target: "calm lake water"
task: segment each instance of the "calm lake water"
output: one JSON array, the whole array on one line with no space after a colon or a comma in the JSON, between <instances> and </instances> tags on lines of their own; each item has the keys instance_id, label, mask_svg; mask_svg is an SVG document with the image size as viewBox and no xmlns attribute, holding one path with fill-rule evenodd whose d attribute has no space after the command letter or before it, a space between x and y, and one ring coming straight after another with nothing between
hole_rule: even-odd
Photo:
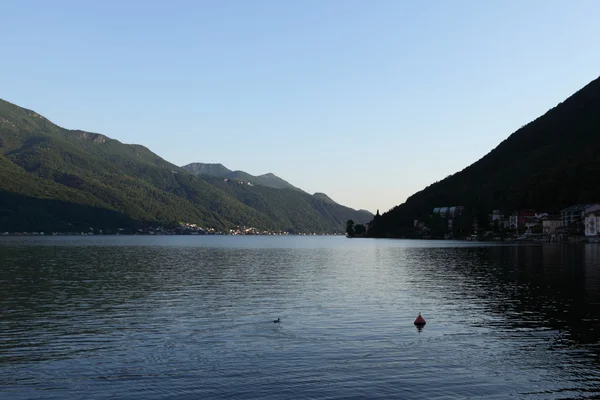
<instances>
[{"instance_id":1,"label":"calm lake water","mask_svg":"<svg viewBox=\"0 0 600 400\"><path fill-rule=\"evenodd\" d=\"M600 398L600 244L489 245L455 242L348 239L339 237L231 237L227 236L135 237L92 237L0 238L0 399L74 399L78 398L175 399L233 398L272 399L362 399L367 398L448 399L480 398L555 399ZM428 323L419 333L412 322L420 311Z\"/></svg>"}]
</instances>

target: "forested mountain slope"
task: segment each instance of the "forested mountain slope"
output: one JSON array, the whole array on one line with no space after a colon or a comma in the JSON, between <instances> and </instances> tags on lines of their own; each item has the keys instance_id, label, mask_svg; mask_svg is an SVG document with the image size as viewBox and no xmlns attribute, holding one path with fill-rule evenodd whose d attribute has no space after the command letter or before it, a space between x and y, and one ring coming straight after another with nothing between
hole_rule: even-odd
<instances>
[{"instance_id":1,"label":"forested mountain slope","mask_svg":"<svg viewBox=\"0 0 600 400\"><path fill-rule=\"evenodd\" d=\"M435 207L464 205L470 213L489 212L494 208L510 211L526 208L554 212L573 204L600 201L600 78L598 78L540 117L516 131L483 158L461 171L414 194L402 204L383 214L375 227L369 233L373 236L398 236L410 229L413 221L426 215Z\"/></svg>"},{"instance_id":2,"label":"forested mountain slope","mask_svg":"<svg viewBox=\"0 0 600 400\"><path fill-rule=\"evenodd\" d=\"M173 225L183 222L195 223L205 227L225 229L240 225L272 230L278 230L290 226L241 201L226 190L167 161L140 145L128 145L102 135L78 130L69 130L59 127L37 113L0 100L0 231L82 231L92 227L97 229L122 227L131 228L150 224ZM300 217L290 229L306 232L323 232L343 231L343 224L336 219L318 220L307 214Z\"/></svg>"}]
</instances>

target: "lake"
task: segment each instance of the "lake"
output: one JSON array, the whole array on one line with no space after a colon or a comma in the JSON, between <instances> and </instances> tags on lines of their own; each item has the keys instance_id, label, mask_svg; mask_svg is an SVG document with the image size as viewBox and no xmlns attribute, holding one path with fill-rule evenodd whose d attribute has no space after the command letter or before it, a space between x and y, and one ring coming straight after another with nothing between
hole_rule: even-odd
<instances>
[{"instance_id":1,"label":"lake","mask_svg":"<svg viewBox=\"0 0 600 400\"><path fill-rule=\"evenodd\" d=\"M103 236L94 237L0 237L0 398L5 399L201 399L362 399L366 398L439 399L554 399L600 398L600 244L503 245L465 242L351 239L339 237L207 236ZM420 332L412 323L420 311L428 323Z\"/></svg>"}]
</instances>

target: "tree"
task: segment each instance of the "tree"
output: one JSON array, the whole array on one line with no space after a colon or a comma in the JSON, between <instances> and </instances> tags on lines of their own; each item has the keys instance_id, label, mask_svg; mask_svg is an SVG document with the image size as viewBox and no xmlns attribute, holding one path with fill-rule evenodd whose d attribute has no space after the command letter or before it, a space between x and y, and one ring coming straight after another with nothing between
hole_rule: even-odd
<instances>
[{"instance_id":1,"label":"tree","mask_svg":"<svg viewBox=\"0 0 600 400\"><path fill-rule=\"evenodd\" d=\"M360 235L361 236L365 234L366 232L366 227L362 224L357 224L356 226L355 224L354 230L356 235Z\"/></svg>"},{"instance_id":2,"label":"tree","mask_svg":"<svg viewBox=\"0 0 600 400\"><path fill-rule=\"evenodd\" d=\"M429 225L431 237L436 238L444 238L444 236L448 231L448 219L444 215L444 217L437 213L431 215L429 221Z\"/></svg>"},{"instance_id":3,"label":"tree","mask_svg":"<svg viewBox=\"0 0 600 400\"><path fill-rule=\"evenodd\" d=\"M348 236L353 237L355 236L355 228L354 230L355 224L353 220L348 220L346 226L346 232Z\"/></svg>"},{"instance_id":4,"label":"tree","mask_svg":"<svg viewBox=\"0 0 600 400\"><path fill-rule=\"evenodd\" d=\"M502 231L499 220L495 219L497 220L494 220L492 225L492 229L494 233L500 233Z\"/></svg>"},{"instance_id":5,"label":"tree","mask_svg":"<svg viewBox=\"0 0 600 400\"><path fill-rule=\"evenodd\" d=\"M480 211L476 213L476 219L479 231L483 233L489 230L490 230L490 217L487 211Z\"/></svg>"}]
</instances>

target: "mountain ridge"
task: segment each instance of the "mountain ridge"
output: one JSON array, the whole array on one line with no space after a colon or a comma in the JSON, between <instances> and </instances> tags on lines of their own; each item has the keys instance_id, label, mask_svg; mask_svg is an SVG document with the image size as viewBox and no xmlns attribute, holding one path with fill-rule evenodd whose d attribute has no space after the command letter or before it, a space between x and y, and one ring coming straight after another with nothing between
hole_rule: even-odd
<instances>
[{"instance_id":1,"label":"mountain ridge","mask_svg":"<svg viewBox=\"0 0 600 400\"><path fill-rule=\"evenodd\" d=\"M0 231L53 230L86 231L90 228L104 227L114 229L123 224L132 229L147 225L175 226L185 221L221 230L239 226L250 226L262 229L330 233L343 231L343 226L333 215L317 214L318 218L305 218L301 215L285 225L285 219L276 220L219 187L165 160L141 144L124 144L103 134L62 128L37 113L0 99ZM280 215L295 212L284 202L271 207ZM336 209L343 214L350 216L358 215L355 210Z\"/></svg>"},{"instance_id":2,"label":"mountain ridge","mask_svg":"<svg viewBox=\"0 0 600 400\"><path fill-rule=\"evenodd\" d=\"M288 188L304 192L302 189L296 187L285 180L270 172L260 175L255 176L241 170L237 170L233 171L227 168L222 164L211 164L195 162L182 166L183 168L190 172L200 176L216 176L241 181L251 182L251 183L274 188Z\"/></svg>"},{"instance_id":3,"label":"mountain ridge","mask_svg":"<svg viewBox=\"0 0 600 400\"><path fill-rule=\"evenodd\" d=\"M384 213L369 234L378 237L407 235L415 219L425 219L434 207L463 206L472 214L491 212L492 208L510 211L528 208L554 212L573 204L600 201L600 147L600 78L596 78L565 100L511 134L496 147L474 163L438 182L432 184L410 196L405 202Z\"/></svg>"}]
</instances>

